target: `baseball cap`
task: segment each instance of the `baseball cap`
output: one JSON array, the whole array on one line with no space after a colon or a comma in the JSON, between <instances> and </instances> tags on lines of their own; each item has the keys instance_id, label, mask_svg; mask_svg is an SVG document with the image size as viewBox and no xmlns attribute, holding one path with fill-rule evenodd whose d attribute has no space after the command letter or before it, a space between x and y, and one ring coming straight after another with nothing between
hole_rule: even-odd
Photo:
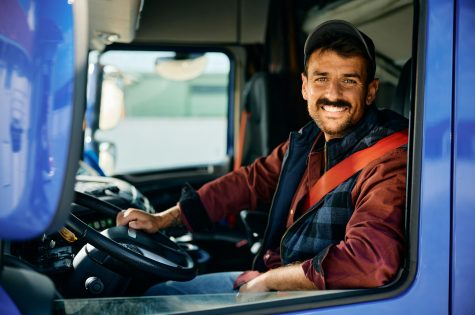
<instances>
[{"instance_id":1,"label":"baseball cap","mask_svg":"<svg viewBox=\"0 0 475 315\"><path fill-rule=\"evenodd\" d=\"M375 47L373 42L367 35L360 31L352 24L343 20L329 20L317 26L307 37L304 47L304 62L306 63L311 54L316 49L314 48L319 47L322 40L330 38L351 37L361 43L361 48L365 53L370 63L371 68L374 76L376 67L375 56Z\"/></svg>"}]
</instances>

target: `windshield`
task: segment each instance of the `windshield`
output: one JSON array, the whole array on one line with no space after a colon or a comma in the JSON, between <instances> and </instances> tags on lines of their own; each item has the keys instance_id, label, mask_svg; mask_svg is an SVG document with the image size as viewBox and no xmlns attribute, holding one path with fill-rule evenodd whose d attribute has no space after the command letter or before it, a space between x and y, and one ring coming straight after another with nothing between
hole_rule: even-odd
<instances>
[{"instance_id":1,"label":"windshield","mask_svg":"<svg viewBox=\"0 0 475 315\"><path fill-rule=\"evenodd\" d=\"M100 58L100 64L103 68L102 93L100 100L100 112L99 129L95 134L95 138L99 143L99 163L107 174L169 169L186 166L211 165L224 162L227 157L227 143L230 60L224 53L216 52L194 53L182 53L171 51L118 51L105 52ZM113 150L106 150L113 144Z\"/></svg>"}]
</instances>

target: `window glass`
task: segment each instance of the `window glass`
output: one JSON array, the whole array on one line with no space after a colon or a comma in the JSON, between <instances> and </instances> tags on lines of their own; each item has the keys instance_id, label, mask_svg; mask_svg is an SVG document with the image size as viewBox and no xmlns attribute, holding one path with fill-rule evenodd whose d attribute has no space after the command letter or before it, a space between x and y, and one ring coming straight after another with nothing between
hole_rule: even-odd
<instances>
[{"instance_id":1,"label":"window glass","mask_svg":"<svg viewBox=\"0 0 475 315\"><path fill-rule=\"evenodd\" d=\"M170 51L109 51L100 56L100 63L103 68L103 77L100 101L101 105L99 124L100 129L95 134L95 139L101 143L99 147L99 163L108 175L129 172L170 169L187 166L209 165L226 162L227 135L228 123L230 59L222 52L190 53L182 53Z\"/></svg>"}]
</instances>

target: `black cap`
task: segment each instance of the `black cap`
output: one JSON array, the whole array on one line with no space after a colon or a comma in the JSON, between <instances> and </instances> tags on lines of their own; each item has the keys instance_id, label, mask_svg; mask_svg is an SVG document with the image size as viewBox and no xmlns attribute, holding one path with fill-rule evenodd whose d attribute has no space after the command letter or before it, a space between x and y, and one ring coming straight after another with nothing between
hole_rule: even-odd
<instances>
[{"instance_id":1,"label":"black cap","mask_svg":"<svg viewBox=\"0 0 475 315\"><path fill-rule=\"evenodd\" d=\"M317 26L307 37L304 47L304 62L306 63L311 54L319 44L322 39L330 37L334 38L347 37L352 37L362 44L362 49L365 53L370 63L373 77L374 75L376 67L375 56L375 47L373 42L367 35L360 31L352 24L343 20L329 20Z\"/></svg>"}]
</instances>

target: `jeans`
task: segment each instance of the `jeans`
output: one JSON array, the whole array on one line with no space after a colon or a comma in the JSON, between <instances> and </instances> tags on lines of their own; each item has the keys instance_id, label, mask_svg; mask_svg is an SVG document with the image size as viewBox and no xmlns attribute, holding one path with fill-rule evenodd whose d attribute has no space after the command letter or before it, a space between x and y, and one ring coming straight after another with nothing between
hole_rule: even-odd
<instances>
[{"instance_id":1,"label":"jeans","mask_svg":"<svg viewBox=\"0 0 475 315\"><path fill-rule=\"evenodd\" d=\"M148 296L165 295L199 294L233 293L239 291L232 288L236 279L242 272L221 272L219 273L214 273L199 275L193 279L185 282L169 281L155 285L148 289L144 294Z\"/></svg>"}]
</instances>

